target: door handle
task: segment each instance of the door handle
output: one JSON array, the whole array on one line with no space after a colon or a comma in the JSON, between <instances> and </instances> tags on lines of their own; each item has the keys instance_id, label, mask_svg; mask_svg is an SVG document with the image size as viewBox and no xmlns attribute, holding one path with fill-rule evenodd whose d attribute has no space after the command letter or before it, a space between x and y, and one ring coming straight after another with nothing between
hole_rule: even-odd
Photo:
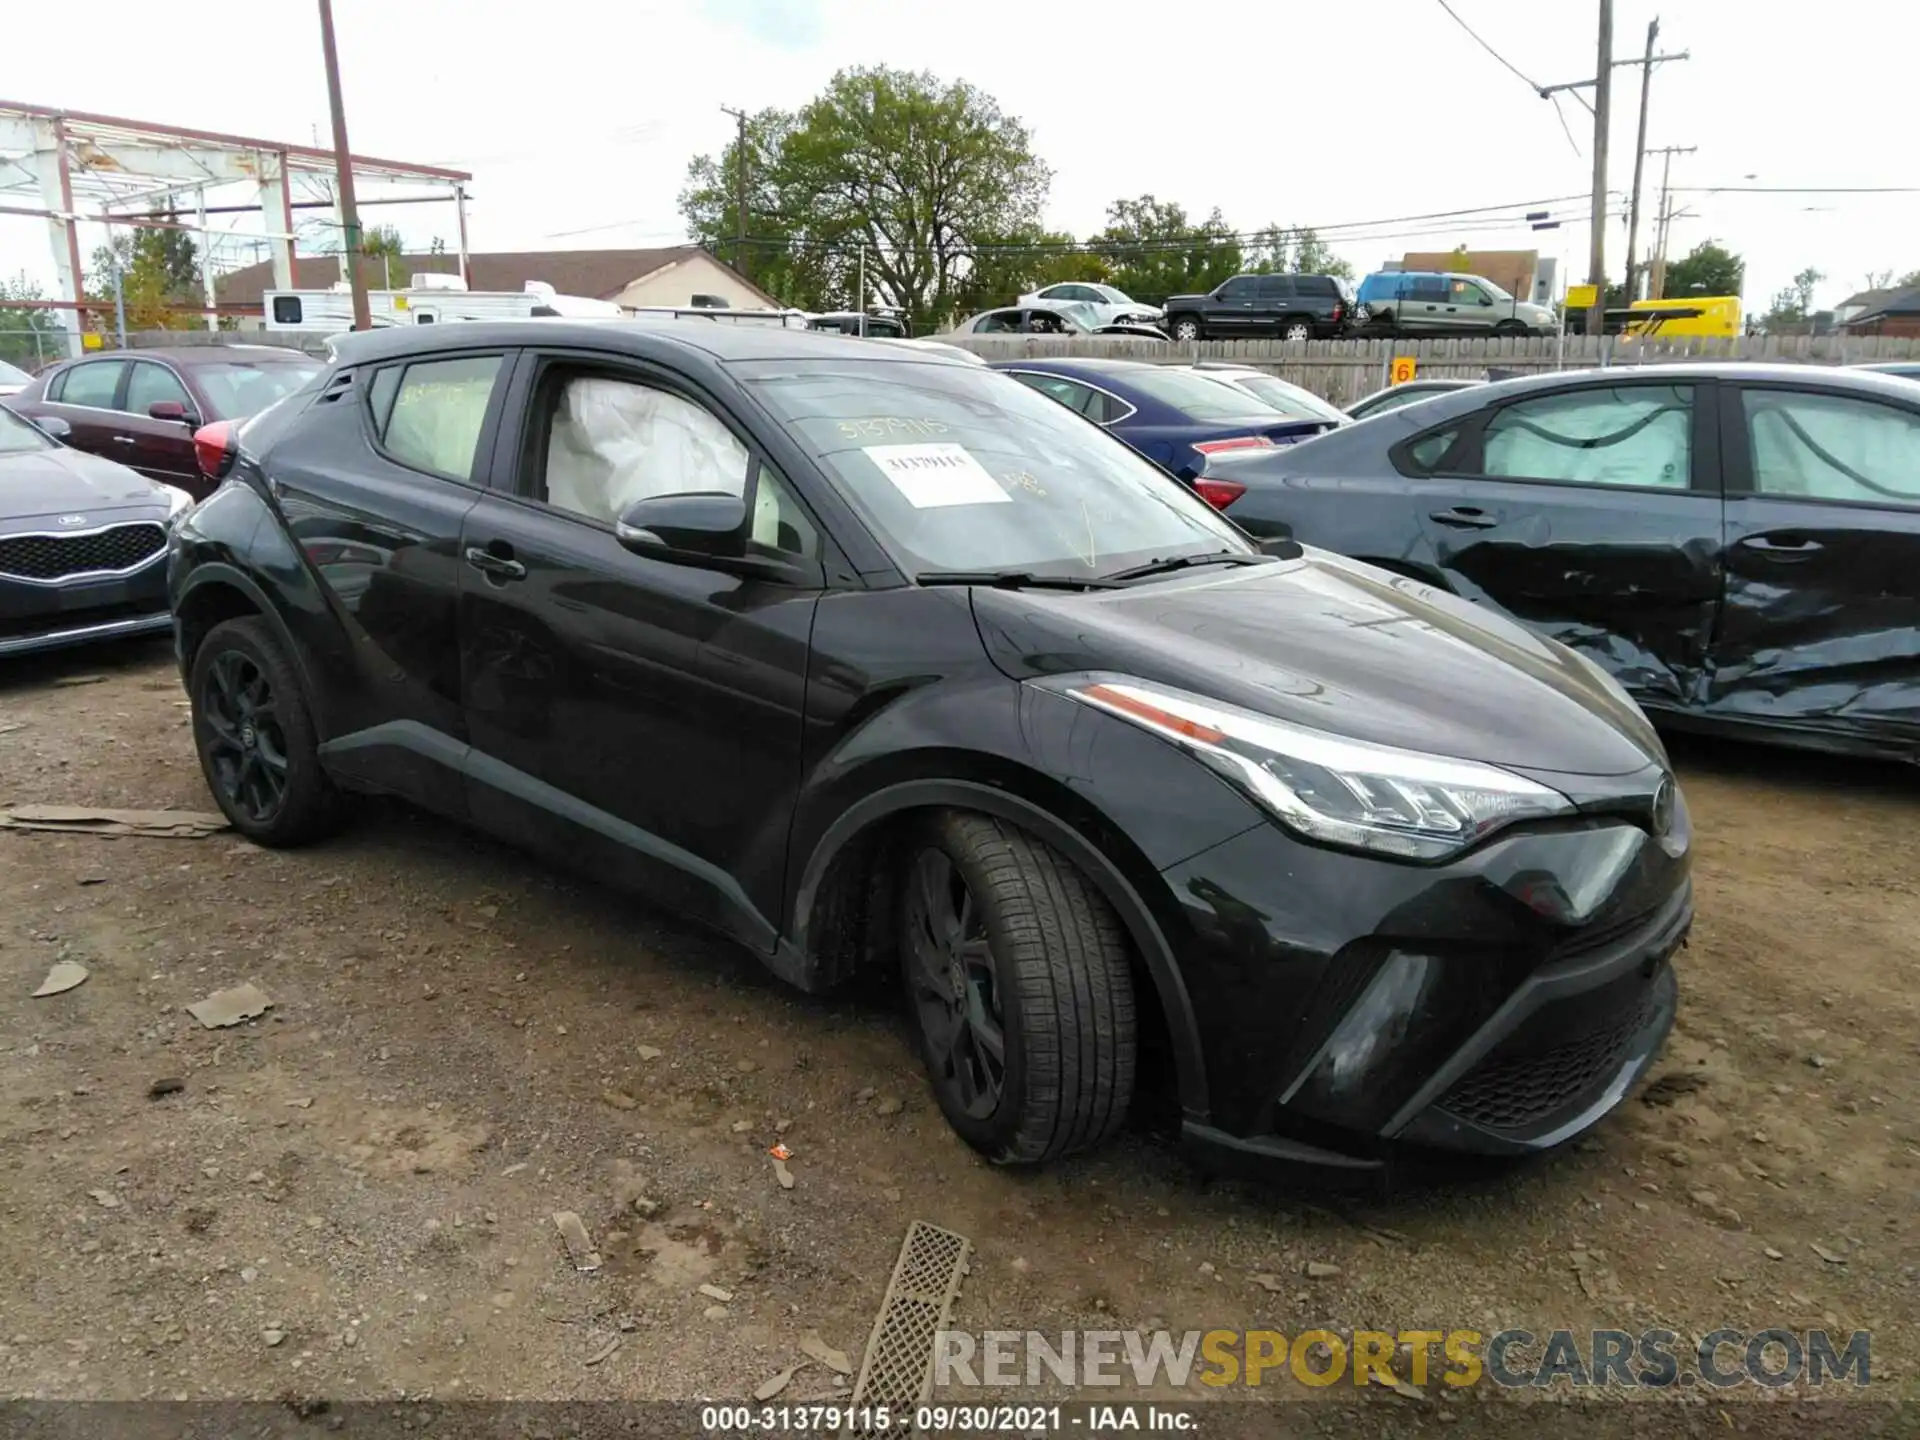
<instances>
[{"instance_id":1,"label":"door handle","mask_svg":"<svg viewBox=\"0 0 1920 1440\"><path fill-rule=\"evenodd\" d=\"M1775 537L1763 534L1743 537L1739 543L1746 548L1763 553L1772 558L1787 559L1803 558L1820 552L1824 547L1818 542L1796 533L1786 532Z\"/></svg>"},{"instance_id":2,"label":"door handle","mask_svg":"<svg viewBox=\"0 0 1920 1440\"><path fill-rule=\"evenodd\" d=\"M496 554L487 549L479 547L468 547L464 553L466 564L492 578L503 580L526 578L527 572L525 565L509 557Z\"/></svg>"},{"instance_id":3,"label":"door handle","mask_svg":"<svg viewBox=\"0 0 1920 1440\"><path fill-rule=\"evenodd\" d=\"M1454 528L1471 529L1481 529L1490 528L1500 523L1498 517L1476 507L1460 506L1452 509L1433 512L1430 517L1434 522Z\"/></svg>"},{"instance_id":4,"label":"door handle","mask_svg":"<svg viewBox=\"0 0 1920 1440\"><path fill-rule=\"evenodd\" d=\"M137 443L135 437L124 435L115 435L111 437L113 442L118 445L132 446Z\"/></svg>"}]
</instances>

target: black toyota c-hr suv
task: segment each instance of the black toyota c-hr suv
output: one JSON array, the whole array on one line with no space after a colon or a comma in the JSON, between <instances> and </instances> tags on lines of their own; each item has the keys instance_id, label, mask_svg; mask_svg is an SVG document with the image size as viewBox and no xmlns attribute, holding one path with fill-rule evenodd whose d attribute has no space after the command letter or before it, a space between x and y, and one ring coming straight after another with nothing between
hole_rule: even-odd
<instances>
[{"instance_id":1,"label":"black toyota c-hr suv","mask_svg":"<svg viewBox=\"0 0 1920 1440\"><path fill-rule=\"evenodd\" d=\"M1100 427L1008 377L941 357L801 332L654 322L533 320L352 335L313 383L240 428L201 434L201 453L226 482L177 524L169 560L178 649L206 780L239 831L269 846L314 839L342 818L350 792L391 792L602 876L730 933L796 986L822 990L867 964L897 967L938 1102L957 1131L995 1161L1040 1162L1100 1141L1128 1111L1140 1035L1164 1028L1188 1139L1248 1155L1375 1171L1428 1147L1511 1155L1545 1149L1596 1122L1648 1069L1674 1018L1672 954L1691 924L1687 815L1654 732L1614 681L1567 649L1416 582L1279 540L1262 547Z\"/></svg>"}]
</instances>

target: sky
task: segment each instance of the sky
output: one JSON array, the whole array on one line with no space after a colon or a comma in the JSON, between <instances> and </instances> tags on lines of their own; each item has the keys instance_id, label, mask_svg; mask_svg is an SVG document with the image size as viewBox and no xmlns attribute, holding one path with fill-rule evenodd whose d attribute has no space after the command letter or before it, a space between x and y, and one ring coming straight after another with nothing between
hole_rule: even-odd
<instances>
[{"instance_id":1,"label":"sky","mask_svg":"<svg viewBox=\"0 0 1920 1440\"><path fill-rule=\"evenodd\" d=\"M720 108L798 108L843 67L880 62L971 81L1031 127L1036 150L1054 171L1048 223L1082 236L1100 228L1113 198L1151 193L1203 216L1217 206L1237 231L1273 223L1323 228L1359 274L1413 249L1534 248L1566 256L1576 279L1587 273L1587 200L1592 181L1592 117L1571 95L1554 107L1529 87L1590 78L1595 72L1597 0L1369 0L1339 5L1223 0L1169 9L1044 0L663 0L621 5L602 0L333 0L346 111L355 152L471 170L470 243L475 250L646 247L684 238L676 201L690 157L725 145L734 123ZM1673 159L1673 256L1711 236L1747 257L1750 312L1809 265L1825 272L1815 304L1833 305L1879 271L1920 269L1920 194L1742 193L1728 187L1920 187L1910 150L1912 100L1895 68L1876 79L1874 57L1920 54L1920 5L1848 0L1788 8L1783 0L1616 0L1615 58L1639 55L1657 14L1661 51L1691 54L1655 70L1647 145L1697 147ZM90 0L84 45L60 5L9 5L6 38L5 99L280 140L323 144L330 127L315 0L174 0L160 12L147 0ZM44 222L0 215L0 276L23 270L50 288L53 271ZM1639 67L1617 67L1609 187L1622 196L1632 183ZM1569 222L1544 233L1448 220L1333 229L1475 207L1544 208ZM451 204L370 209L366 223L397 223L411 249L455 234ZM1606 234L1610 272L1622 273L1626 236L1617 198ZM1649 158L1644 213L1656 211L1660 157ZM1487 53L1448 12L1448 5L1521 75ZM237 263L248 247L224 240L215 253Z\"/></svg>"}]
</instances>

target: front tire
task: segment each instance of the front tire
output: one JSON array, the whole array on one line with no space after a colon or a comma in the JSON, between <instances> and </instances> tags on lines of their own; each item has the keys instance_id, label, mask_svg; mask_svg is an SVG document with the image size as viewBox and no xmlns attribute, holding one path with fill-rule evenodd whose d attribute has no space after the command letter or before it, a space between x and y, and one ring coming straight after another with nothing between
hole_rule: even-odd
<instances>
[{"instance_id":1,"label":"front tire","mask_svg":"<svg viewBox=\"0 0 1920 1440\"><path fill-rule=\"evenodd\" d=\"M1116 915L1085 876L1063 856L1014 826L982 814L953 811L935 815L910 847L903 883L900 943L904 979L920 1049L942 1112L962 1138L996 1164L1038 1164L1097 1145L1119 1128L1130 1104L1136 1065L1136 1012L1126 940Z\"/></svg>"},{"instance_id":2,"label":"front tire","mask_svg":"<svg viewBox=\"0 0 1920 1440\"><path fill-rule=\"evenodd\" d=\"M1495 325L1494 333L1499 337L1516 337L1525 336L1530 333L1528 327L1522 322L1515 320L1504 320Z\"/></svg>"},{"instance_id":3,"label":"front tire","mask_svg":"<svg viewBox=\"0 0 1920 1440\"><path fill-rule=\"evenodd\" d=\"M270 625L258 616L223 621L208 633L195 653L190 680L193 734L203 773L218 805L236 829L255 843L271 847L295 846L331 833L345 816L345 799L324 773L317 756L317 733L298 674Z\"/></svg>"},{"instance_id":4,"label":"front tire","mask_svg":"<svg viewBox=\"0 0 1920 1440\"><path fill-rule=\"evenodd\" d=\"M1182 343L1196 343L1204 339L1198 319L1190 316L1180 316L1171 323L1171 337L1176 341Z\"/></svg>"}]
</instances>

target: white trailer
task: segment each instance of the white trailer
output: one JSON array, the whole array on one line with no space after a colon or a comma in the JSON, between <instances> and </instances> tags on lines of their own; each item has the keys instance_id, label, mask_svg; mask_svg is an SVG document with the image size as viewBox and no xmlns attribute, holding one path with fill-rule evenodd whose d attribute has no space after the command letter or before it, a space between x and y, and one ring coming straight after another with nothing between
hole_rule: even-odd
<instances>
[{"instance_id":1,"label":"white trailer","mask_svg":"<svg viewBox=\"0 0 1920 1440\"><path fill-rule=\"evenodd\" d=\"M581 318L617 318L623 313L618 305L592 298L560 295L544 282L529 281L521 292L483 292L467 290L457 276L416 274L407 289L368 291L369 315L375 328L460 321L563 316ZM263 295L264 329L334 332L351 330L353 320L351 292L344 282L322 290L269 290Z\"/></svg>"}]
</instances>

